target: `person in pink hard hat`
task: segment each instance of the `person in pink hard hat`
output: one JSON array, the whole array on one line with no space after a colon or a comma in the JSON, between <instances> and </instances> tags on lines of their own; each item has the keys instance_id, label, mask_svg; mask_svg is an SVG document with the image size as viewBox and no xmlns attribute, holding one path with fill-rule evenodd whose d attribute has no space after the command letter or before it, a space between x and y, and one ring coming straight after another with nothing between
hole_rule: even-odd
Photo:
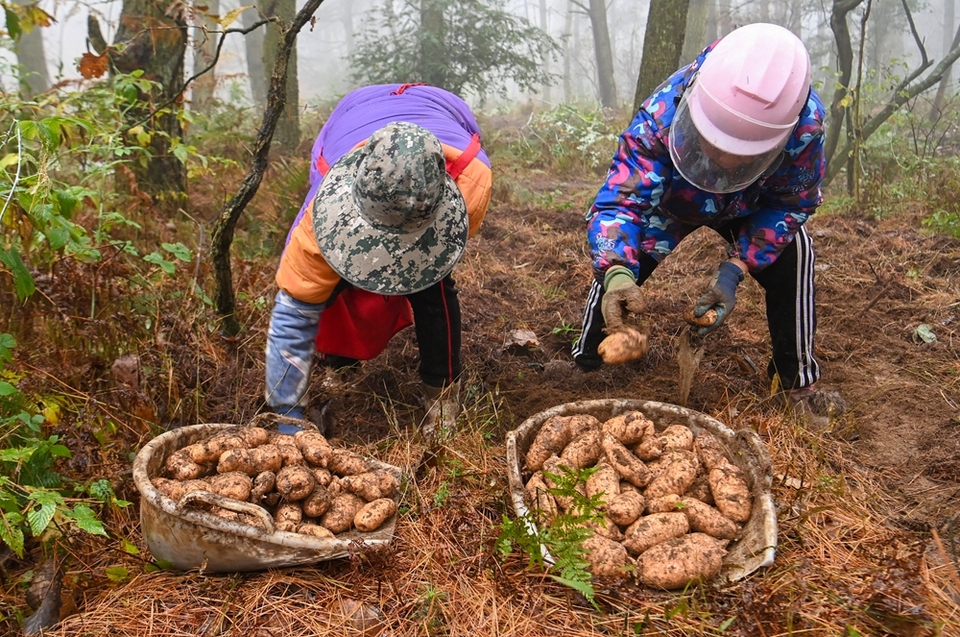
<instances>
[{"instance_id":1,"label":"person in pink hard hat","mask_svg":"<svg viewBox=\"0 0 960 637\"><path fill-rule=\"evenodd\" d=\"M698 319L715 310L716 321L697 330L703 336L722 326L735 308L737 288L748 273L764 288L773 354L767 369L774 395L821 426L846 409L841 397L816 386L822 372L813 351L816 326L813 247L804 224L822 202L821 183L825 172L823 103L811 85L810 59L804 45L793 33L777 25L760 23L741 27L706 48L695 61L674 73L645 101L621 138L607 177L587 215L587 235L595 275L586 302L581 335L573 347L574 362L586 371L604 364L598 350L606 325L620 320L627 307L639 307L642 284L689 233L706 225L729 241L728 259L719 265L707 289L692 308Z\"/></svg>"}]
</instances>

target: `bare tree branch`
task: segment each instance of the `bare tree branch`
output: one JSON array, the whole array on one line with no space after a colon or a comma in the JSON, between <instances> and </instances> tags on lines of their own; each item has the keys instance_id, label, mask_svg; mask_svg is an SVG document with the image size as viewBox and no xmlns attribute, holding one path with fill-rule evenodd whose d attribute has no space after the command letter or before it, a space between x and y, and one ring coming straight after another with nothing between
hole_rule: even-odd
<instances>
[{"instance_id":1,"label":"bare tree branch","mask_svg":"<svg viewBox=\"0 0 960 637\"><path fill-rule=\"evenodd\" d=\"M216 47L214 55L209 65L186 80L183 85L181 91L178 95L163 102L150 111L147 115L135 124L129 127L127 130L138 125L142 125L152 120L158 113L178 100L189 85L192 82L209 72L215 67L218 61L227 35L232 33L247 34L268 23L276 20L276 18L268 18L256 22L248 27L240 29L236 28L228 29L222 32Z\"/></svg>"},{"instance_id":2,"label":"bare tree branch","mask_svg":"<svg viewBox=\"0 0 960 637\"><path fill-rule=\"evenodd\" d=\"M863 125L861 142L867 139L873 133L902 106L937 83L960 56L960 28L958 28L953 39L950 52L924 79L893 93L891 100L877 113ZM843 162L835 162L829 166L823 185L829 184L842 168ZM846 158L853 147L852 140L848 140L841 150L837 152L836 157Z\"/></svg>"},{"instance_id":3,"label":"bare tree branch","mask_svg":"<svg viewBox=\"0 0 960 637\"><path fill-rule=\"evenodd\" d=\"M922 40L918 33L910 10L906 0L901 0L912 34L920 52L921 58L921 63L914 71L902 80L894 90L894 92L900 92L924 72L933 63L929 59Z\"/></svg>"},{"instance_id":4,"label":"bare tree branch","mask_svg":"<svg viewBox=\"0 0 960 637\"><path fill-rule=\"evenodd\" d=\"M244 28L231 28L221 32L221 36L216 47L214 56L209 65L188 78L184 83L184 88L192 82L213 69L218 61L227 35L234 33L245 35L257 29L266 24L276 21L276 18L266 18L258 21ZM205 33L218 33L215 31L205 31Z\"/></svg>"},{"instance_id":5,"label":"bare tree branch","mask_svg":"<svg viewBox=\"0 0 960 637\"><path fill-rule=\"evenodd\" d=\"M917 31L913 17L906 0L901 0L902 7L903 7L914 39L921 53L923 63L927 63L928 59L922 39Z\"/></svg>"},{"instance_id":6,"label":"bare tree branch","mask_svg":"<svg viewBox=\"0 0 960 637\"><path fill-rule=\"evenodd\" d=\"M221 334L232 339L240 333L240 325L236 315L236 300L233 286L230 259L230 249L237 221L245 208L257 192L267 166L272 139L280 116L285 106L288 62L299 32L307 22L312 20L314 14L324 0L308 0L289 25L281 25L280 40L261 125L258 130L251 167L236 194L226 202L215 223L212 236L211 256L214 265L215 289L214 297L216 308L221 320Z\"/></svg>"}]
</instances>

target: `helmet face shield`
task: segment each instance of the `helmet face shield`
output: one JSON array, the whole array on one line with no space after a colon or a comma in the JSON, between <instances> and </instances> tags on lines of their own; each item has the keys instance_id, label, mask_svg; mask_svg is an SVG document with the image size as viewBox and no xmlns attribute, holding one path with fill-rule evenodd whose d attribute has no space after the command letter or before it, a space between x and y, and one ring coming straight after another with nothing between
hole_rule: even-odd
<instances>
[{"instance_id":1,"label":"helmet face shield","mask_svg":"<svg viewBox=\"0 0 960 637\"><path fill-rule=\"evenodd\" d=\"M704 191L721 194L742 190L758 179L773 163L780 156L786 136L781 144L758 155L741 155L722 150L708 141L695 126L688 99L691 91L687 90L684 94L675 114L669 136L669 150L674 166L686 181Z\"/></svg>"}]
</instances>

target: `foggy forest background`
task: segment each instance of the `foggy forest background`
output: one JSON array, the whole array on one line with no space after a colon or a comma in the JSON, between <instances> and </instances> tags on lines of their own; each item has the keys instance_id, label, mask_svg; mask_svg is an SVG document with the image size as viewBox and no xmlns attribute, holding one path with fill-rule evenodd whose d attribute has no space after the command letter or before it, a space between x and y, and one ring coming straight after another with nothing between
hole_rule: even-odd
<instances>
[{"instance_id":1,"label":"foggy forest background","mask_svg":"<svg viewBox=\"0 0 960 637\"><path fill-rule=\"evenodd\" d=\"M505 93L462 95L471 105L492 108L528 100L545 106L561 103L601 104L602 100L594 39L597 11L606 14L615 90L615 105L630 105L634 96L651 3L641 0L493 0L486 3L546 32L558 48L544 56L543 67L553 78L536 90L525 90L508 81ZM390 34L373 28L387 13L401 11L404 0L325 0L315 13L315 22L302 29L296 40L298 103L303 114L319 108L360 84L351 78L350 58L360 43L390 38ZM76 65L82 53L93 51L88 34L88 17L97 17L104 40L113 42L124 3L117 1L44 0L34 4L52 17L50 24L25 32L17 43L6 37L3 52L3 91L17 90L17 76L23 74L35 93L57 85L65 89L82 79ZM859 49L857 18L870 3L797 0L691 0L680 62L686 65L702 47L740 25L767 20L788 27L806 43L813 61L816 85L829 93L836 74L836 41L829 22L835 4L860 5L850 16L855 51ZM872 75L893 74L921 59L904 10L907 6L929 57L938 59L948 49L956 27L955 1L884 0L873 3L864 46L864 71ZM231 34L225 37L216 67L216 98L234 103L262 107L264 103L262 48L263 27L249 34ZM188 14L189 40L185 57L185 75L190 75L205 63L222 27L208 18L232 16L230 27L246 26L277 10L283 1L262 1L255 6L231 0L213 1L182 8ZM456 49L447 52L455 59Z\"/></svg>"},{"instance_id":2,"label":"foggy forest background","mask_svg":"<svg viewBox=\"0 0 960 637\"><path fill-rule=\"evenodd\" d=\"M944 237L943 269L955 272L955 241L960 235L957 59L960 46L956 0L259 0L249 6L234 0L0 0L4 15L0 51L0 567L29 569L57 545L104 560L101 538L122 538L127 552L136 523L115 492L138 446L161 431L199 422L231 422L262 397L261 342L274 290L271 278L288 229L307 192L310 146L334 104L351 89L374 82L426 82L456 92L476 109L494 171L493 209L575 212L600 186L623 128L656 85L715 40L742 25L766 20L796 32L810 51L815 85L827 109L825 209L885 220L900 214L913 229ZM869 254L850 295L875 288L861 303L864 314L896 288ZM0 616L0 633L22 623L22 610ZM91 560L74 569L74 583L101 568ZM577 330L558 314L554 335L569 336ZM897 262L911 281L922 276L923 266ZM10 577L0 608L24 586ZM101 588L131 575L109 568ZM935 336L917 329L913 342ZM556 290L536 287L545 299Z\"/></svg>"}]
</instances>

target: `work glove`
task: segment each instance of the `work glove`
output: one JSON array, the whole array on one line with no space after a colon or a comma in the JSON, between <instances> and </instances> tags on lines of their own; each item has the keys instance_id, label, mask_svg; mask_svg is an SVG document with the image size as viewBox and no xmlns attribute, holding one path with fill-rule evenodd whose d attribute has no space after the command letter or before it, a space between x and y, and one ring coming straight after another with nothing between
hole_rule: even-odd
<instances>
[{"instance_id":1,"label":"work glove","mask_svg":"<svg viewBox=\"0 0 960 637\"><path fill-rule=\"evenodd\" d=\"M605 292L601 304L601 310L606 327L610 332L623 326L623 319L626 312L641 313L644 307L643 299L640 289L636 284L636 277L629 269L623 266L614 266L607 270L604 279L604 288Z\"/></svg>"},{"instance_id":2,"label":"work glove","mask_svg":"<svg viewBox=\"0 0 960 637\"><path fill-rule=\"evenodd\" d=\"M744 274L740 267L729 261L724 261L719 267L711 283L710 289L701 296L693 308L693 316L697 319L702 319L707 312L711 310L715 311L717 316L714 322L699 328L696 334L703 336L709 333L721 325L733 310L736 303L736 291L738 284L744 280ZM701 321L695 321L698 325L702 325Z\"/></svg>"},{"instance_id":3,"label":"work glove","mask_svg":"<svg viewBox=\"0 0 960 637\"><path fill-rule=\"evenodd\" d=\"M303 407L297 405L293 406L285 406L274 408L273 412L278 415L301 420L305 418ZM289 423L282 422L277 424L277 431L282 434L293 435L302 430L303 428Z\"/></svg>"}]
</instances>

